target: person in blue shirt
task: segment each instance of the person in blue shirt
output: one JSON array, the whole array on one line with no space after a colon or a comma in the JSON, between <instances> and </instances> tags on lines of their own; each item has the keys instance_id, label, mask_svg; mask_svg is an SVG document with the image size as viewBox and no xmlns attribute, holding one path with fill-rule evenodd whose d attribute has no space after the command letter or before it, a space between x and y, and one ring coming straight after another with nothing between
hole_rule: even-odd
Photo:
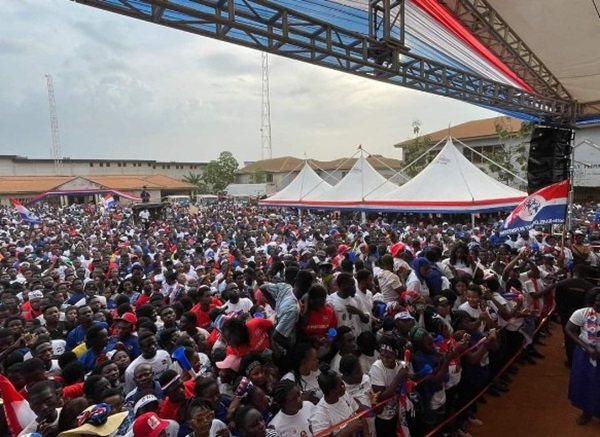
<instances>
[{"instance_id":1,"label":"person in blue shirt","mask_svg":"<svg viewBox=\"0 0 600 437\"><path fill-rule=\"evenodd\" d=\"M85 337L86 346L87 350L78 359L78 361L83 364L86 373L92 372L98 363L106 359L105 353L106 346L108 342L108 332L106 328L98 325L93 325L87 331Z\"/></svg>"},{"instance_id":2,"label":"person in blue shirt","mask_svg":"<svg viewBox=\"0 0 600 437\"><path fill-rule=\"evenodd\" d=\"M70 293L70 297L66 303L69 305L74 305L82 299L86 297L83 288L83 281L78 278L73 280L72 286L72 290Z\"/></svg>"},{"instance_id":3,"label":"person in blue shirt","mask_svg":"<svg viewBox=\"0 0 600 437\"><path fill-rule=\"evenodd\" d=\"M126 350L132 359L132 360L138 357L141 353L138 342L137 336L133 335L137 322L137 318L132 312L126 312L119 318L115 319L118 334L110 339L106 347L107 352L116 349L122 349Z\"/></svg>"},{"instance_id":4,"label":"person in blue shirt","mask_svg":"<svg viewBox=\"0 0 600 437\"><path fill-rule=\"evenodd\" d=\"M89 328L96 324L108 330L108 325L104 322L94 321L94 314L91 307L88 305L83 305L77 309L77 317L79 325L76 327L68 334L66 342L66 351L70 351L84 341L87 332Z\"/></svg>"}]
</instances>

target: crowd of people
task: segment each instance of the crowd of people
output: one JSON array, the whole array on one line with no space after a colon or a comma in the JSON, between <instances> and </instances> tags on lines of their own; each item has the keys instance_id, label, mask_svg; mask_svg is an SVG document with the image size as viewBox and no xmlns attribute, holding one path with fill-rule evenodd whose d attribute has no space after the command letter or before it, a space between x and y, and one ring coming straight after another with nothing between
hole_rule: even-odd
<instances>
[{"instance_id":1,"label":"crowd of people","mask_svg":"<svg viewBox=\"0 0 600 437\"><path fill-rule=\"evenodd\" d=\"M430 435L469 436L469 429L483 424L477 417L478 402L468 405L477 395L503 396L521 367L535 364L544 357L536 348L550 333L548 320L554 318L564 329L567 364L573 369L568 398L582 411L579 424L600 416L599 326L600 292L593 281L599 261L590 242L596 238L595 208L587 204L574 207L573 231L563 237L541 228L508 237L499 236L500 215L479 218L477 225L448 223L443 216L375 215L363 220L358 215L271 210L223 204L192 209L174 205L159 219L123 206L106 212L93 205L54 206L42 203L35 211L43 223L28 227L11 208L0 209L0 387L11 386L26 399L35 419L19 428L19 437L36 433L42 436L225 437L425 436ZM0 433L9 436L18 424L13 403L5 403Z\"/></svg>"}]
</instances>

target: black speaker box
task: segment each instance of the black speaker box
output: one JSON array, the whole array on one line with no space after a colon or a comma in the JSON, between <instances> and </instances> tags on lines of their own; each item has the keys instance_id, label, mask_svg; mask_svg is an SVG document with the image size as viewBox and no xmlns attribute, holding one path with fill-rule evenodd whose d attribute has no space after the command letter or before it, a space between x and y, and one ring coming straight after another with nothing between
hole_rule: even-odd
<instances>
[{"instance_id":1,"label":"black speaker box","mask_svg":"<svg viewBox=\"0 0 600 437\"><path fill-rule=\"evenodd\" d=\"M571 129L547 127L535 127L531 137L528 161L528 193L530 194L540 189L557 182L567 179L569 176L569 170L571 163L571 155L572 149L571 144L573 132Z\"/></svg>"}]
</instances>

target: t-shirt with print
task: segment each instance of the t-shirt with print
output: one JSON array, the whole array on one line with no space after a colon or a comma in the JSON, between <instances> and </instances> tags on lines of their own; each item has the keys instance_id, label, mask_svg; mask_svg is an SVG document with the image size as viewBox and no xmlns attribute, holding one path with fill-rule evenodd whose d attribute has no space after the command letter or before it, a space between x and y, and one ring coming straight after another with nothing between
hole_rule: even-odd
<instances>
[{"instance_id":1,"label":"t-shirt with print","mask_svg":"<svg viewBox=\"0 0 600 437\"><path fill-rule=\"evenodd\" d=\"M309 419L310 428L314 436L349 418L358 409L358 405L349 397L348 393L345 393L336 403L332 404L327 403L323 397L314 408ZM336 435L346 426L346 424L333 430L331 434Z\"/></svg>"},{"instance_id":2,"label":"t-shirt with print","mask_svg":"<svg viewBox=\"0 0 600 437\"><path fill-rule=\"evenodd\" d=\"M347 326L351 328L356 333L360 333L359 320L359 316L348 313L346 306L349 305L356 307L358 307L356 300L350 297L344 299L339 296L338 293L333 293L327 297L327 302L334 310L336 315L338 327Z\"/></svg>"},{"instance_id":3,"label":"t-shirt with print","mask_svg":"<svg viewBox=\"0 0 600 437\"><path fill-rule=\"evenodd\" d=\"M125 392L129 392L135 388L135 383L133 378L135 369L141 364L150 364L154 373L154 380L158 380L163 373L170 368L172 361L169 353L164 350L159 349L154 357L150 359L146 359L141 355L133 361L131 363L127 368L125 372Z\"/></svg>"},{"instance_id":4,"label":"t-shirt with print","mask_svg":"<svg viewBox=\"0 0 600 437\"><path fill-rule=\"evenodd\" d=\"M326 337L329 328L337 328L337 319L333 308L326 304L320 311L309 311L307 317L307 324L299 324L299 331L308 336L316 336L320 338Z\"/></svg>"},{"instance_id":5,"label":"t-shirt with print","mask_svg":"<svg viewBox=\"0 0 600 437\"><path fill-rule=\"evenodd\" d=\"M595 329L596 340L595 341L597 350L600 350L600 339L598 336L598 328L600 324L600 319L591 307L587 307L575 311L568 321L581 328L579 337L583 342L589 345L592 344L588 338L588 333L593 329ZM595 322L594 319L594 313L595 315Z\"/></svg>"},{"instance_id":6,"label":"t-shirt with print","mask_svg":"<svg viewBox=\"0 0 600 437\"><path fill-rule=\"evenodd\" d=\"M390 386L400 369L400 365L398 365L393 369L386 368L381 360L377 360L373 365L369 371L369 375L372 386L386 387ZM377 417L384 420L390 420L398 415L398 400L394 397L384 405L383 410L377 414Z\"/></svg>"},{"instance_id":7,"label":"t-shirt with print","mask_svg":"<svg viewBox=\"0 0 600 437\"><path fill-rule=\"evenodd\" d=\"M309 424L309 418L315 406L310 401L304 401L301 409L294 415L289 415L281 411L273 418L269 425L269 426L275 428L280 433L282 437L307 437L311 435Z\"/></svg>"}]
</instances>

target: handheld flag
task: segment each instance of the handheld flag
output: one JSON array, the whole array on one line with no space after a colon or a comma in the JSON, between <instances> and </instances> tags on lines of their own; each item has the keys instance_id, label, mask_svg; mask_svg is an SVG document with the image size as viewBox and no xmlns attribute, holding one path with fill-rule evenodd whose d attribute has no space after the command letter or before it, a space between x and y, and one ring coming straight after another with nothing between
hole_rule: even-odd
<instances>
[{"instance_id":1,"label":"handheld flag","mask_svg":"<svg viewBox=\"0 0 600 437\"><path fill-rule=\"evenodd\" d=\"M17 200L18 199L10 198L11 201L15 207L21 218L23 222L25 222L31 225L41 224L43 222L37 217Z\"/></svg>"},{"instance_id":2,"label":"handheld flag","mask_svg":"<svg viewBox=\"0 0 600 437\"><path fill-rule=\"evenodd\" d=\"M25 400L21 394L19 394L11 382L7 378L0 374L0 393L3 400L5 413L8 424L8 427L12 435L19 435L24 428L36 418L36 414L31 409L27 400Z\"/></svg>"},{"instance_id":3,"label":"handheld flag","mask_svg":"<svg viewBox=\"0 0 600 437\"><path fill-rule=\"evenodd\" d=\"M544 226L554 224L561 224L565 222L566 216L566 210L568 202L569 184L569 179L546 187L531 194L518 205L509 215L500 228L499 233L501 236L528 231L536 226Z\"/></svg>"},{"instance_id":4,"label":"handheld flag","mask_svg":"<svg viewBox=\"0 0 600 437\"><path fill-rule=\"evenodd\" d=\"M514 287L510 287L509 291L508 292L503 294L502 297L507 300L512 301L518 301L523 300L523 293Z\"/></svg>"},{"instance_id":5,"label":"handheld flag","mask_svg":"<svg viewBox=\"0 0 600 437\"><path fill-rule=\"evenodd\" d=\"M108 193L104 198L104 209L107 210L115 207L116 203L111 193Z\"/></svg>"}]
</instances>

